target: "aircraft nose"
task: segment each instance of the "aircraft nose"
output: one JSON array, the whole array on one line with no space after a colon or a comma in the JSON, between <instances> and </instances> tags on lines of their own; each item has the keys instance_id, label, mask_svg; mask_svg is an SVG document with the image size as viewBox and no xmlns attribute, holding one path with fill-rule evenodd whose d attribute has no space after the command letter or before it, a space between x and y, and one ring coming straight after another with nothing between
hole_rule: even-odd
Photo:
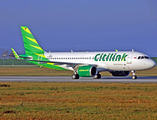
<instances>
[{"instance_id":1,"label":"aircraft nose","mask_svg":"<svg viewBox=\"0 0 157 120\"><path fill-rule=\"evenodd\" d=\"M148 64L150 68L154 67L156 65L155 61L154 61L150 59L149 63Z\"/></svg>"}]
</instances>

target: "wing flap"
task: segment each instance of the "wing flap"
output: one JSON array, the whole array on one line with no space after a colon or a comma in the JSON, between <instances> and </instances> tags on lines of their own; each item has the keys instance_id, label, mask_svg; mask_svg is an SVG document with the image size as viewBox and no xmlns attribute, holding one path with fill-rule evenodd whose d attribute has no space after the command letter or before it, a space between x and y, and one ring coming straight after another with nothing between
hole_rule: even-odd
<instances>
[{"instance_id":1,"label":"wing flap","mask_svg":"<svg viewBox=\"0 0 157 120\"><path fill-rule=\"evenodd\" d=\"M70 65L89 65L98 66L95 64L83 63L75 62L77 63L72 62L74 63L70 62L66 62L52 61L47 61L33 60L29 60L31 61L35 61L43 64L46 63L54 63L54 65L61 65L65 64Z\"/></svg>"}]
</instances>

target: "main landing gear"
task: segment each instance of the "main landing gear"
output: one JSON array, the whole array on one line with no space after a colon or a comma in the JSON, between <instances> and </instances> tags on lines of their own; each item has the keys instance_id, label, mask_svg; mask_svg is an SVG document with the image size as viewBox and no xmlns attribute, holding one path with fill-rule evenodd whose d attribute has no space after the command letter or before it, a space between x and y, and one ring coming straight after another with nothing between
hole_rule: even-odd
<instances>
[{"instance_id":1,"label":"main landing gear","mask_svg":"<svg viewBox=\"0 0 157 120\"><path fill-rule=\"evenodd\" d=\"M79 79L79 75L78 74L74 74L70 77L73 79Z\"/></svg>"},{"instance_id":2,"label":"main landing gear","mask_svg":"<svg viewBox=\"0 0 157 120\"><path fill-rule=\"evenodd\" d=\"M136 77L135 72L134 70L131 71L132 75L132 79L137 79L137 75Z\"/></svg>"},{"instance_id":3,"label":"main landing gear","mask_svg":"<svg viewBox=\"0 0 157 120\"><path fill-rule=\"evenodd\" d=\"M94 78L95 79L100 79L101 77L101 73L100 75L99 73L95 75Z\"/></svg>"},{"instance_id":4,"label":"main landing gear","mask_svg":"<svg viewBox=\"0 0 157 120\"><path fill-rule=\"evenodd\" d=\"M70 77L73 79L79 79L79 75L78 74L74 74ZM94 77L94 79L100 79L101 77L101 75L100 74L96 74Z\"/></svg>"}]
</instances>

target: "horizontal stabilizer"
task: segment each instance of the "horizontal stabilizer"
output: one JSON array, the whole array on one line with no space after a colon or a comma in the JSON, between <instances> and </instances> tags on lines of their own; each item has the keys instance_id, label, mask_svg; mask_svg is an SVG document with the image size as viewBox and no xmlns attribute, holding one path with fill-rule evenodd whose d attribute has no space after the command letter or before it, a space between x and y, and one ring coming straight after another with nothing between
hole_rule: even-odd
<instances>
[{"instance_id":1,"label":"horizontal stabilizer","mask_svg":"<svg viewBox=\"0 0 157 120\"><path fill-rule=\"evenodd\" d=\"M19 55L19 57L25 59L29 60L33 60L33 57L25 54L21 55Z\"/></svg>"},{"instance_id":2,"label":"horizontal stabilizer","mask_svg":"<svg viewBox=\"0 0 157 120\"><path fill-rule=\"evenodd\" d=\"M12 51L16 59L20 59L20 57L19 56L13 48L11 48Z\"/></svg>"}]
</instances>

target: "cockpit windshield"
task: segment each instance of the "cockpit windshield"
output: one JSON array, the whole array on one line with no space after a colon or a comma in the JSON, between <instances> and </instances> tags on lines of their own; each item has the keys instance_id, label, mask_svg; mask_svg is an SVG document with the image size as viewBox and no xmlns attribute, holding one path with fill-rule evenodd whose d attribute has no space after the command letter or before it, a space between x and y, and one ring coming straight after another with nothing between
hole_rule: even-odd
<instances>
[{"instance_id":1,"label":"cockpit windshield","mask_svg":"<svg viewBox=\"0 0 157 120\"><path fill-rule=\"evenodd\" d=\"M139 56L138 59L149 59L149 57L147 56Z\"/></svg>"}]
</instances>

